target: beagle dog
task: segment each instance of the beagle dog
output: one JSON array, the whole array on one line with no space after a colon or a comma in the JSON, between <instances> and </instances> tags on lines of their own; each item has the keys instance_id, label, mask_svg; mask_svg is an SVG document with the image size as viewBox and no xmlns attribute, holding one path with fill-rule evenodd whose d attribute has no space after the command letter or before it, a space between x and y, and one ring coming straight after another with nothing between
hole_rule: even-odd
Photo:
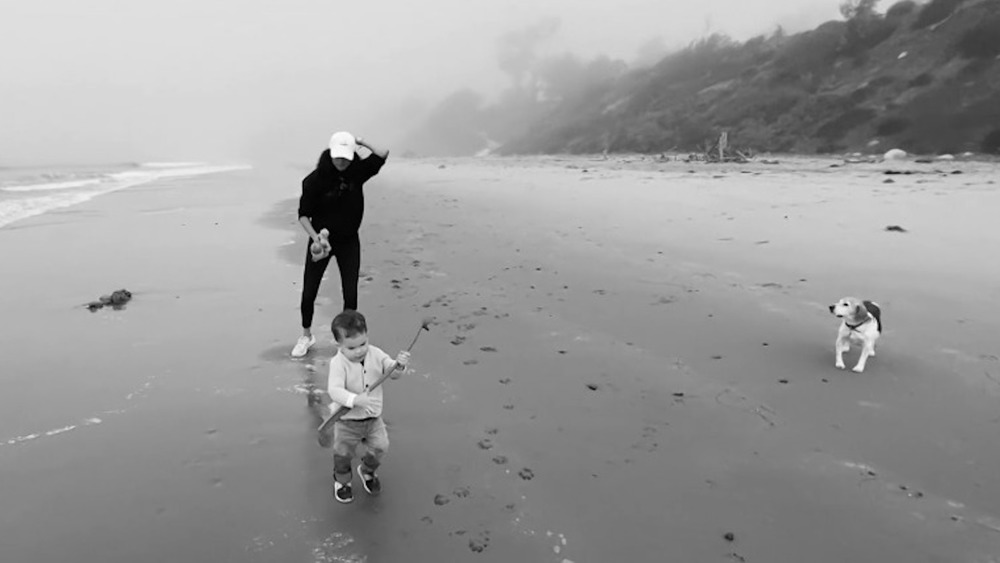
<instances>
[{"instance_id":1,"label":"beagle dog","mask_svg":"<svg viewBox=\"0 0 1000 563\"><path fill-rule=\"evenodd\" d=\"M844 297L836 303L829 306L830 312L842 320L835 344L836 368L845 369L843 358L843 353L849 351L852 339L861 343L861 353L857 363L852 370L858 373L863 372L868 358L875 356L875 345L882 331L881 310L877 303L870 301L865 301L852 297Z\"/></svg>"}]
</instances>

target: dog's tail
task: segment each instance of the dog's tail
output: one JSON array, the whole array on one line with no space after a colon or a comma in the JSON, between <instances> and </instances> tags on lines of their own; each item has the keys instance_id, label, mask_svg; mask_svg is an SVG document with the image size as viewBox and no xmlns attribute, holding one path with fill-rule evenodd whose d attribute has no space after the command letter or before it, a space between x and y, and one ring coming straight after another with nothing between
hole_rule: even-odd
<instances>
[{"instance_id":1,"label":"dog's tail","mask_svg":"<svg viewBox=\"0 0 1000 563\"><path fill-rule=\"evenodd\" d=\"M877 327L880 333L883 331L883 327L881 319L881 310L878 304L874 302L870 301L863 301L864 306L875 319L877 324Z\"/></svg>"}]
</instances>

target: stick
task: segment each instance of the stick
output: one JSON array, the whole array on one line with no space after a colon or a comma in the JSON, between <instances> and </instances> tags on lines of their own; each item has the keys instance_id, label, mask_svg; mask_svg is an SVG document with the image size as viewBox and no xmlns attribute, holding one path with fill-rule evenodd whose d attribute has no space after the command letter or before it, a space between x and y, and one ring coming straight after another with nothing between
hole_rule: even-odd
<instances>
[{"instance_id":1,"label":"stick","mask_svg":"<svg viewBox=\"0 0 1000 563\"><path fill-rule=\"evenodd\" d=\"M326 447L324 436L329 427L342 418L351 409L345 406L341 406L327 418L323 420L317 430L320 434L320 444ZM390 371L381 375L365 392L369 392L377 388L388 378L392 375L399 366L398 363ZM411 351L422 331L429 330L431 319L425 319L406 351Z\"/></svg>"}]
</instances>

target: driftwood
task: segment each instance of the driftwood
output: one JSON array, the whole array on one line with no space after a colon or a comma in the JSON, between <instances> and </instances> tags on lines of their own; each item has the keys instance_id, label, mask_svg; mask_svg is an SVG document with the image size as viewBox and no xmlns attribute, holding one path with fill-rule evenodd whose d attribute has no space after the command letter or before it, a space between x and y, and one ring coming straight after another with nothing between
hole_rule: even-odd
<instances>
[{"instance_id":1,"label":"driftwood","mask_svg":"<svg viewBox=\"0 0 1000 563\"><path fill-rule=\"evenodd\" d=\"M752 149L746 148L739 150L730 145L728 137L728 132L723 132L720 136L718 140L713 143L706 142L701 153L691 153L685 161L687 162L696 161L700 161L712 163L746 163L753 159L754 155Z\"/></svg>"}]
</instances>

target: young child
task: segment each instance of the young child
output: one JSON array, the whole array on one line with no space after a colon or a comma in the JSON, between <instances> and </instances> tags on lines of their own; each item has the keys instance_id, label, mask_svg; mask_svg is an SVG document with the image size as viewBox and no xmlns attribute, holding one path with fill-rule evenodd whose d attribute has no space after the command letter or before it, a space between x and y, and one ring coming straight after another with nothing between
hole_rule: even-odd
<instances>
[{"instance_id":1,"label":"young child","mask_svg":"<svg viewBox=\"0 0 1000 563\"><path fill-rule=\"evenodd\" d=\"M365 442L367 451L357 469L366 492L375 496L382 490L376 472L389 445L386 427L381 417L383 402L383 391L381 386L369 391L369 387L383 374L398 368L390 377L396 379L406 367L410 358L409 352L401 351L394 361L383 350L369 344L365 316L353 310L345 310L333 319L331 327L340 351L331 359L327 391L333 402L331 408L335 411L342 405L351 409L334 425L334 496L337 501L345 503L353 502L352 483L352 461L358 444Z\"/></svg>"}]
</instances>

